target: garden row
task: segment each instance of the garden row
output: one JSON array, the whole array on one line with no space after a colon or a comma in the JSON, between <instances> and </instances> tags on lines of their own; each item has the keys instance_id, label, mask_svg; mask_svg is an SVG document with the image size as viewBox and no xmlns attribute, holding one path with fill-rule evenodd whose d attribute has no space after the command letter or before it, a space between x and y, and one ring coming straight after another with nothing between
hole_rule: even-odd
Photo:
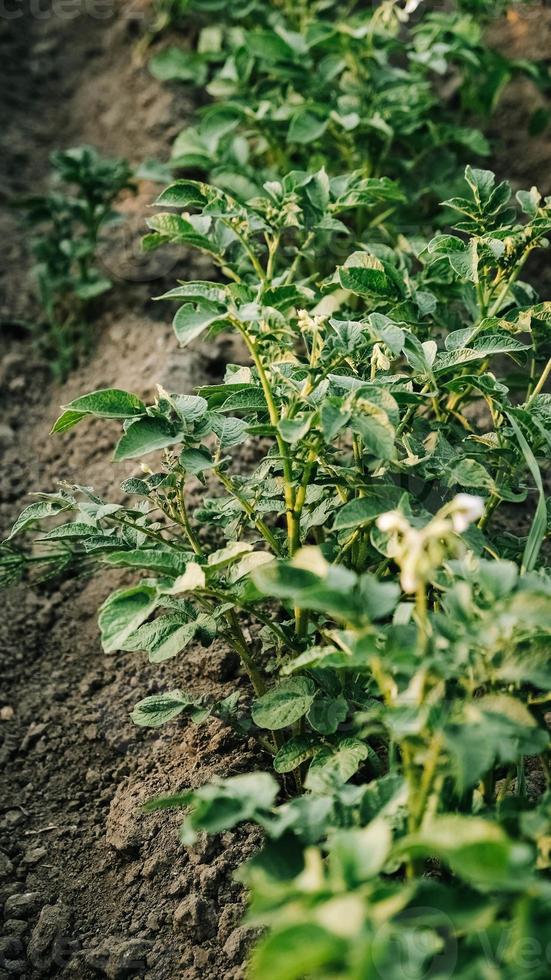
<instances>
[{"instance_id":1,"label":"garden row","mask_svg":"<svg viewBox=\"0 0 551 980\"><path fill-rule=\"evenodd\" d=\"M165 16L202 21L193 50L170 48L152 61L156 76L202 84L213 99L176 141L171 166L188 174L161 192L145 248L187 245L211 257L212 280L179 283L160 299L179 303L173 324L179 344L233 329L249 353L246 365L228 364L223 382L188 394L160 390L154 405L118 388L91 392L65 406L53 432L64 432L88 416L122 421L114 460L145 459L139 475L121 485L130 504L104 502L83 486L42 495L22 513L0 555L4 580L121 566L141 573L135 585L112 593L99 612L104 650L146 651L152 664L183 655L188 644L222 638L238 655L251 684L218 703L178 689L146 698L133 711L136 724L157 726L179 718L196 725L215 717L258 745L263 768L150 802L149 809L184 806L183 843L251 821L262 826L267 843L241 873L252 894L250 921L268 927L252 956L251 977L264 980L403 978L420 976L543 980L548 974L550 792L548 727L551 578L543 560L550 521L540 465L550 446L551 307L523 277L525 263L551 232L551 202L534 189L515 193L490 171L464 162L490 153L485 137L469 120L491 111L510 76L520 70L545 83L541 68L511 63L484 46L480 22L497 4L456 4L447 13L425 12L422 4L256 3L163 4ZM199 481L208 489L193 509L187 489ZM28 530L51 517L53 526L28 544Z\"/></svg>"}]
</instances>

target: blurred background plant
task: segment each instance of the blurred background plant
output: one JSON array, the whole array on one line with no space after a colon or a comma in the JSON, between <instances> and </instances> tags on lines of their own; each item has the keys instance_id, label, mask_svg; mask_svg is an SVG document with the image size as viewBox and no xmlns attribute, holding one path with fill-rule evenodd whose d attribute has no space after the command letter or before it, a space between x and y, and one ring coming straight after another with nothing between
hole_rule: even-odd
<instances>
[{"instance_id":1,"label":"blurred background plant","mask_svg":"<svg viewBox=\"0 0 551 980\"><path fill-rule=\"evenodd\" d=\"M24 211L31 251L35 261L33 270L45 319L32 328L38 347L47 359L54 377L61 379L65 378L82 352L88 348L91 330L88 320L88 307L92 301L111 288L111 280L105 276L96 261L99 237L102 227L117 220L118 216L112 206L123 189L133 189L131 168L126 160L103 158L93 147L83 146L53 152L51 156L52 175L50 188L46 193L28 196L17 201L17 205Z\"/></svg>"}]
</instances>

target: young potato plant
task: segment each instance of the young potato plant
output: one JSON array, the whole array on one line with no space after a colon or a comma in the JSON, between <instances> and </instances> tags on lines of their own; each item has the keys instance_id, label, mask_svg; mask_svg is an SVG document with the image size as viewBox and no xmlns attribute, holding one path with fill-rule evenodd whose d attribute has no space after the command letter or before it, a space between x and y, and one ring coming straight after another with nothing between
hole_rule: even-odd
<instances>
[{"instance_id":1,"label":"young potato plant","mask_svg":"<svg viewBox=\"0 0 551 980\"><path fill-rule=\"evenodd\" d=\"M86 323L86 304L111 288L111 282L95 264L100 229L117 217L112 205L123 189L132 188L131 169L125 160L101 158L92 147L78 147L52 153L51 158L53 176L52 189L45 194L26 197L17 203L24 209L30 233L31 250L35 261L34 272L46 321L37 331L37 339L56 377L64 378L74 365L78 352L88 347L89 329Z\"/></svg>"},{"instance_id":2,"label":"young potato plant","mask_svg":"<svg viewBox=\"0 0 551 980\"><path fill-rule=\"evenodd\" d=\"M160 299L181 302L173 321L180 345L228 329L239 334L248 353L247 363L228 366L224 382L184 394L160 391L152 406L120 389L91 392L66 405L53 430L63 432L88 415L122 421L115 460L141 459L160 449L163 459L122 485L135 504L106 503L81 486L39 496L19 517L2 552L6 580L47 570L115 567L136 568L142 577L107 598L98 615L104 650L146 651L153 663L184 655L188 643L220 637L237 652L250 683L219 703L178 689L146 697L133 710L136 724L154 727L184 717L198 724L212 714L260 746L274 772L247 773L152 801L147 808L185 807L182 841L254 820L266 831L266 846L241 873L252 893L252 922L270 927L252 957L251 976L260 980L402 978L407 975L540 980L547 976L546 931L550 917L548 731L551 574L540 559L550 526L540 465L548 454L551 401L543 389L551 367L550 308L522 278L525 261L551 230L551 203L534 189L515 195L489 171L466 168L463 195L444 202L455 229L428 239L401 237L395 249L380 243L370 229L370 217L398 192L388 179L292 172L243 204L218 187L190 180L176 181L161 194L146 245L187 244L209 255L221 274L211 281L181 283ZM53 516L55 525L37 538L31 551L17 545L18 536ZM239 458L243 442L255 449L248 469ZM209 491L198 498L190 490L198 479ZM354 231L360 208L365 234Z\"/></svg>"},{"instance_id":3,"label":"young potato plant","mask_svg":"<svg viewBox=\"0 0 551 980\"><path fill-rule=\"evenodd\" d=\"M151 65L156 78L203 85L214 101L201 111L198 124L186 127L175 141L170 166L193 176L202 171L218 186L244 201L259 192L263 182L296 168L312 171L324 165L331 174L358 168L366 177L385 175L399 180L405 193L399 225L419 226L422 215L434 217L435 203L454 192L459 162L489 153L488 141L472 121L492 111L511 76L521 70L544 82L546 67L507 60L483 41L483 15L495 14L496 4L482 4L470 15L459 2L440 13L424 3L398 3L394 0L371 4L340 4L330 0L307 0L297 4L195 0L188 4L170 4L174 19L179 11L188 29L202 23L194 49L170 47L154 56Z\"/></svg>"}]
</instances>

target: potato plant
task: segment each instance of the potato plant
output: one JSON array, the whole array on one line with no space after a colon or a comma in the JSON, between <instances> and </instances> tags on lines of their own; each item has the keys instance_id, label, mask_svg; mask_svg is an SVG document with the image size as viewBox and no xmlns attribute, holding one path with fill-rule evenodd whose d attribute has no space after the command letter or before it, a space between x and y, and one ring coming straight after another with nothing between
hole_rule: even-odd
<instances>
[{"instance_id":1,"label":"potato plant","mask_svg":"<svg viewBox=\"0 0 551 980\"><path fill-rule=\"evenodd\" d=\"M31 249L35 262L34 270L40 300L46 321L36 332L39 348L45 354L55 376L63 379L73 366L80 350L87 348L90 330L87 325L86 305L111 288L112 283L96 264L99 231L117 217L112 206L122 190L132 187L130 166L123 160L102 158L92 147L76 147L51 154L52 188L45 194L26 197L17 202L24 211L29 232Z\"/></svg>"},{"instance_id":2,"label":"potato plant","mask_svg":"<svg viewBox=\"0 0 551 980\"><path fill-rule=\"evenodd\" d=\"M543 84L547 71L532 63L508 60L488 46L483 37L484 20L496 13L496 4L449 4L444 12L422 3L336 3L332 0L303 0L297 3L194 0L190 3L168 5L165 10L187 37L200 26L192 49L171 46L152 57L151 70L159 79L203 85L213 101L200 112L198 124L184 128L173 145L171 167L194 176L200 169L215 185L244 200L258 193L264 181L296 168L314 172L323 165L331 175L360 168L364 176L389 176L399 180L406 193L407 224L419 227L421 214L433 216L437 202L453 193L459 171L458 162L488 155L488 141L473 122L492 112L512 75L524 71Z\"/></svg>"},{"instance_id":3,"label":"potato plant","mask_svg":"<svg viewBox=\"0 0 551 980\"><path fill-rule=\"evenodd\" d=\"M120 388L88 392L65 406L52 431L65 432L86 417L121 421L114 460L140 460L140 471L121 485L127 503L104 501L82 485L41 494L21 513L0 553L3 583L117 567L136 570L136 582L109 595L99 612L103 649L146 653L153 664L182 656L190 642L208 647L217 636L236 652L244 675L222 702L174 688L140 700L132 714L138 726L200 724L214 716L259 746L259 769L151 801L146 809L183 808L182 842L254 821L265 831L265 846L240 873L251 893L250 921L266 928L249 965L254 980L403 980L404 976L482 980L541 980L548 976L548 927L550 919L549 648L551 629L551 574L546 562L550 524L544 470L550 442L551 303L542 301L526 277L526 263L551 233L551 203L534 188L516 193L490 171L470 166L453 177L454 195L445 200L434 233L415 206L417 164L406 182L387 157L376 169L362 167L363 127L352 127L353 165L342 159L342 134L329 126L298 170L280 129L281 157L260 167L251 193L232 192L226 181L176 180L158 198L144 247L188 246L211 258L211 279L179 283L157 299L177 305L173 328L181 346L231 330L241 337L246 358L228 366L222 382L184 393L159 390L152 404ZM263 35L274 9L249 2L247 29ZM369 16L398 15L399 5L381 4ZM278 5L293 19L314 7ZM336 8L328 2L315 5L319 23ZM415 139L401 130L406 165ZM307 32L307 20L295 25L294 43Z\"/></svg>"},{"instance_id":4,"label":"potato plant","mask_svg":"<svg viewBox=\"0 0 551 980\"><path fill-rule=\"evenodd\" d=\"M261 746L282 780L283 799L273 775L247 774L153 802L149 807L189 806L181 838L255 819L265 830L269 843L243 873L252 890L254 919L273 927L253 957L253 977L399 976L403 957L420 972L453 949L459 976L481 976L487 950L469 937L480 928L495 951L494 976L543 976L521 970L523 941L543 944L551 894L540 872L548 866L547 725L551 583L538 559L549 528L539 463L549 444L549 320L551 310L520 277L525 260L551 230L551 203L533 190L515 195L490 172L467 168L464 194L445 203L458 216L454 232L385 248L348 233L357 209L377 209L394 191L387 179L291 173L244 205L214 186L182 180L162 192L147 247L172 242L200 248L222 270L221 280L181 283L161 299L183 301L174 318L175 335L183 346L202 334L234 329L248 348L250 364L228 366L224 382L185 395L160 391L152 406L123 390L95 391L68 404L53 429L62 432L89 415L123 422L114 459L137 459L163 449L163 464L123 483L135 505L107 504L82 487L40 496L17 520L5 550L5 574L12 579L37 563L73 571L93 565L137 568L147 576L108 597L98 616L105 650L146 650L153 664L180 655L188 643L223 637L239 656L251 686L216 704L178 689L143 699L133 711L136 724L156 726L186 715L196 724L213 714ZM14 544L27 526L55 514L59 519L28 555ZM247 473L234 458L244 440L258 440L258 461ZM520 506L525 530L508 534L499 511ZM190 510L188 481L200 479L212 492Z\"/></svg>"}]
</instances>

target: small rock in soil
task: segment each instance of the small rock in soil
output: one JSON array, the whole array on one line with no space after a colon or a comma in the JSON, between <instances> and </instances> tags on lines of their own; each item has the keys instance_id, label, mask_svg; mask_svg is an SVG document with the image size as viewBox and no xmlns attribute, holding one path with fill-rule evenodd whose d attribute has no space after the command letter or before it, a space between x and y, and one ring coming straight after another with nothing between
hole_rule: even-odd
<instances>
[{"instance_id":1,"label":"small rock in soil","mask_svg":"<svg viewBox=\"0 0 551 980\"><path fill-rule=\"evenodd\" d=\"M61 965L67 958L66 953L71 916L69 910L61 904L44 906L32 932L27 951L28 958L35 968L42 972L47 972L55 965Z\"/></svg>"},{"instance_id":2,"label":"small rock in soil","mask_svg":"<svg viewBox=\"0 0 551 980\"><path fill-rule=\"evenodd\" d=\"M29 727L20 747L21 752L26 752L31 745L39 739L41 735L45 732L47 727L45 723L32 723Z\"/></svg>"},{"instance_id":3,"label":"small rock in soil","mask_svg":"<svg viewBox=\"0 0 551 980\"><path fill-rule=\"evenodd\" d=\"M203 968L207 966L209 961L212 957L212 953L208 950L203 948L198 948L193 951L193 955L195 966L199 968Z\"/></svg>"},{"instance_id":4,"label":"small rock in soil","mask_svg":"<svg viewBox=\"0 0 551 980\"><path fill-rule=\"evenodd\" d=\"M156 934L160 929L164 920L164 913L153 912L148 915L146 921L146 925L147 929Z\"/></svg>"},{"instance_id":5,"label":"small rock in soil","mask_svg":"<svg viewBox=\"0 0 551 980\"><path fill-rule=\"evenodd\" d=\"M13 828L17 826L22 822L24 818L22 813L18 810L8 810L4 815L2 819L2 826L9 828Z\"/></svg>"},{"instance_id":6,"label":"small rock in soil","mask_svg":"<svg viewBox=\"0 0 551 980\"><path fill-rule=\"evenodd\" d=\"M14 442L15 436L14 430L8 425L4 423L0 423L0 447L5 447L12 444Z\"/></svg>"},{"instance_id":7,"label":"small rock in soil","mask_svg":"<svg viewBox=\"0 0 551 980\"><path fill-rule=\"evenodd\" d=\"M167 892L170 896L177 897L184 895L189 891L190 885L190 880L186 873L176 877L167 887Z\"/></svg>"},{"instance_id":8,"label":"small rock in soil","mask_svg":"<svg viewBox=\"0 0 551 980\"><path fill-rule=\"evenodd\" d=\"M135 788L124 783L118 787L111 803L107 820L106 833L107 843L119 852L130 852L138 849L141 842L141 835L139 825L140 812L139 806L143 801L141 792Z\"/></svg>"},{"instance_id":9,"label":"small rock in soil","mask_svg":"<svg viewBox=\"0 0 551 980\"><path fill-rule=\"evenodd\" d=\"M11 880L6 883L0 888L0 904L4 903L8 897L15 894L19 892L19 884L13 880Z\"/></svg>"},{"instance_id":10,"label":"small rock in soil","mask_svg":"<svg viewBox=\"0 0 551 980\"><path fill-rule=\"evenodd\" d=\"M225 905L220 914L219 919L219 936L222 937L226 936L236 928L243 916L243 906L237 903L234 903Z\"/></svg>"},{"instance_id":11,"label":"small rock in soil","mask_svg":"<svg viewBox=\"0 0 551 980\"><path fill-rule=\"evenodd\" d=\"M28 917L36 911L39 903L39 894L31 891L26 893L12 895L6 899L4 910L5 917L23 918Z\"/></svg>"},{"instance_id":12,"label":"small rock in soil","mask_svg":"<svg viewBox=\"0 0 551 980\"><path fill-rule=\"evenodd\" d=\"M11 861L4 851L0 851L0 879L8 877L12 873L13 869L13 865Z\"/></svg>"},{"instance_id":13,"label":"small rock in soil","mask_svg":"<svg viewBox=\"0 0 551 980\"><path fill-rule=\"evenodd\" d=\"M5 965L6 960L13 959L19 956L22 951L22 945L20 941L17 937L9 936L0 936L0 965Z\"/></svg>"},{"instance_id":14,"label":"small rock in soil","mask_svg":"<svg viewBox=\"0 0 551 980\"><path fill-rule=\"evenodd\" d=\"M47 847L34 847L26 850L23 859L23 863L29 866L39 863L43 858L47 856L48 852Z\"/></svg>"},{"instance_id":15,"label":"small rock in soil","mask_svg":"<svg viewBox=\"0 0 551 980\"><path fill-rule=\"evenodd\" d=\"M122 978L139 976L144 973L148 966L148 956L152 949L153 943L142 939L118 940L112 938L94 950L90 950L85 953L85 959L87 964L95 969L100 971L111 980L118 980Z\"/></svg>"},{"instance_id":16,"label":"small rock in soil","mask_svg":"<svg viewBox=\"0 0 551 980\"><path fill-rule=\"evenodd\" d=\"M7 919L4 924L4 928L6 935L19 937L24 934L28 927L28 923L24 920L20 919Z\"/></svg>"},{"instance_id":17,"label":"small rock in soil","mask_svg":"<svg viewBox=\"0 0 551 980\"><path fill-rule=\"evenodd\" d=\"M176 908L173 918L174 926L186 933L193 935L196 939L201 940L213 935L216 930L216 919L211 905L206 902L200 895L190 894Z\"/></svg>"},{"instance_id":18,"label":"small rock in soil","mask_svg":"<svg viewBox=\"0 0 551 980\"><path fill-rule=\"evenodd\" d=\"M231 933L223 947L223 951L232 962L241 962L244 960L253 936L251 929L245 926L240 926Z\"/></svg>"},{"instance_id":19,"label":"small rock in soil","mask_svg":"<svg viewBox=\"0 0 551 980\"><path fill-rule=\"evenodd\" d=\"M143 865L142 872L143 877L148 878L154 877L164 866L164 861L161 855L156 854L146 860Z\"/></svg>"},{"instance_id":20,"label":"small rock in soil","mask_svg":"<svg viewBox=\"0 0 551 980\"><path fill-rule=\"evenodd\" d=\"M8 975L24 976L28 972L27 967L27 962L22 960L4 960L4 967Z\"/></svg>"}]
</instances>

